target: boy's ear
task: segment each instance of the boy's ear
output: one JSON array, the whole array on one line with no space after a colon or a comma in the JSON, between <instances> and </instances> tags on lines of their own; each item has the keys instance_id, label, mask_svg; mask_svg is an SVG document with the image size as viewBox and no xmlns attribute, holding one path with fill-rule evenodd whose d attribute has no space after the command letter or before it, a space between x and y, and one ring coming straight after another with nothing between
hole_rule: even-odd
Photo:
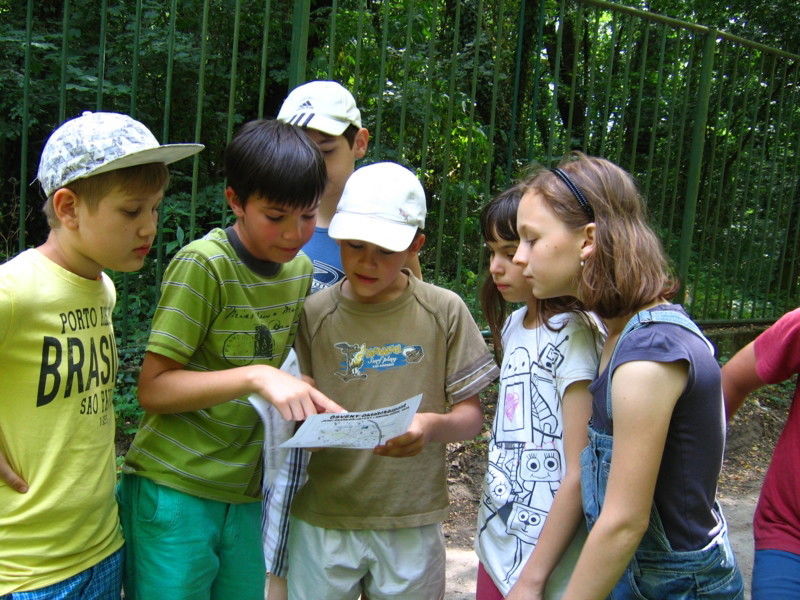
<instances>
[{"instance_id":1,"label":"boy's ear","mask_svg":"<svg viewBox=\"0 0 800 600\"><path fill-rule=\"evenodd\" d=\"M358 130L354 140L353 148L356 160L364 157L368 149L369 137L369 130L363 127Z\"/></svg>"},{"instance_id":2,"label":"boy's ear","mask_svg":"<svg viewBox=\"0 0 800 600\"><path fill-rule=\"evenodd\" d=\"M424 233L418 233L415 237L408 249L410 252L415 253L419 252L424 245L425 241L426 241L426 237Z\"/></svg>"},{"instance_id":3,"label":"boy's ear","mask_svg":"<svg viewBox=\"0 0 800 600\"><path fill-rule=\"evenodd\" d=\"M583 233L583 238L581 242L580 259L584 260L589 256L594 253L596 240L596 224L593 222L584 226Z\"/></svg>"},{"instance_id":4,"label":"boy's ear","mask_svg":"<svg viewBox=\"0 0 800 600\"><path fill-rule=\"evenodd\" d=\"M239 218L244 215L244 208L237 194L232 187L228 186L225 189L225 195L228 206L230 207L236 217Z\"/></svg>"},{"instance_id":5,"label":"boy's ear","mask_svg":"<svg viewBox=\"0 0 800 600\"><path fill-rule=\"evenodd\" d=\"M72 230L76 230L79 224L78 215L78 207L80 204L80 198L71 190L67 188L59 188L53 193L52 201L53 211L58 221L65 227Z\"/></svg>"}]
</instances>

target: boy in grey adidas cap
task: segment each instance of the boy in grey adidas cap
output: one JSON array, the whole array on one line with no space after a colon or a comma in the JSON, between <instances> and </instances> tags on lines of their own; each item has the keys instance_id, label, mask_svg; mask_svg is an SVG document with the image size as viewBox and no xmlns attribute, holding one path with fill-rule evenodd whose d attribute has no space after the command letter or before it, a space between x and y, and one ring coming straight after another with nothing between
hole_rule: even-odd
<instances>
[{"instance_id":1,"label":"boy in grey adidas cap","mask_svg":"<svg viewBox=\"0 0 800 600\"><path fill-rule=\"evenodd\" d=\"M0 411L0 526L0 596L36 590L43 597L104 597L120 597L123 542L114 494L115 470L113 394L117 368L117 355L111 317L116 297L114 285L103 269L134 271L141 268L155 236L158 207L168 180L167 164L201 151L202 144L161 145L144 125L125 115L113 113L85 113L57 128L44 146L37 177L47 198L44 208L51 231L40 247L27 250L0 266L0 385L4 391Z\"/></svg>"}]
</instances>

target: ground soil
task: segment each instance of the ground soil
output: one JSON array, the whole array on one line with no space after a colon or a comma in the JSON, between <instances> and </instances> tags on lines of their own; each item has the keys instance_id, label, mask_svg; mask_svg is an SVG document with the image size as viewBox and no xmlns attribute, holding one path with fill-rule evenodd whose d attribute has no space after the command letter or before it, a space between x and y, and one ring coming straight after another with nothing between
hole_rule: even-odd
<instances>
[{"instance_id":1,"label":"ground soil","mask_svg":"<svg viewBox=\"0 0 800 600\"><path fill-rule=\"evenodd\" d=\"M793 384L782 384L763 388L748 398L729 425L725 457L719 483L719 495L729 499L757 497L775 443L783 426L791 397ZM473 547L479 494L486 465L486 442L494 408L493 390L482 397L487 417L483 435L476 441L452 444L448 447L449 473L449 486L451 507L449 519L444 523L444 532L448 548L468 549Z\"/></svg>"}]
</instances>

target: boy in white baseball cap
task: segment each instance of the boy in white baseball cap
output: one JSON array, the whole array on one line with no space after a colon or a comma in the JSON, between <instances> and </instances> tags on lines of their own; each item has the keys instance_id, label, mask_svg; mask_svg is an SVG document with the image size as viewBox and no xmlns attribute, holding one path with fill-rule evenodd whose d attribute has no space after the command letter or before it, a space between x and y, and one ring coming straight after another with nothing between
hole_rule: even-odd
<instances>
[{"instance_id":1,"label":"boy in white baseball cap","mask_svg":"<svg viewBox=\"0 0 800 600\"><path fill-rule=\"evenodd\" d=\"M498 376L498 370L464 302L455 293L418 280L403 264L423 246L426 206L424 190L412 171L388 161L359 168L349 179L330 227L330 235L339 241L345 279L307 298L295 344L303 374L314 378L319 389L351 412L385 408L420 393L423 401L408 431L369 450L320 449L312 454L308 469L309 479L294 499L289 537L289 598L356 598L362 592L371 598L427 600L443 598L445 553L440 526L448 511L445 454L445 443L471 438L481 431L482 415L478 394Z\"/></svg>"},{"instance_id":2,"label":"boy in white baseball cap","mask_svg":"<svg viewBox=\"0 0 800 600\"><path fill-rule=\"evenodd\" d=\"M123 539L114 495L115 467L113 395L117 368L117 353L111 317L116 298L114 285L103 269L131 272L141 268L156 234L157 213L169 176L166 165L201 151L202 144L160 144L144 125L121 113L86 113L56 128L44 147L37 176L46 196L44 210L51 228L47 240L39 247L25 251L0 266L0 384L5 399L0 404L0 529L0 597L33 591L43 598L120 597Z\"/></svg>"},{"instance_id":3,"label":"boy in white baseball cap","mask_svg":"<svg viewBox=\"0 0 800 600\"><path fill-rule=\"evenodd\" d=\"M364 157L368 149L369 131L362 126L361 113L352 94L338 82L318 80L305 83L293 89L282 103L277 119L303 128L310 139L318 145L325 159L328 181L320 201L320 206L315 233L303 250L313 261L315 268L313 292L334 284L344 277L337 245L328 233L328 227L338 205L346 182L354 170L356 161ZM414 254L407 265L417 277L421 278L418 256Z\"/></svg>"}]
</instances>

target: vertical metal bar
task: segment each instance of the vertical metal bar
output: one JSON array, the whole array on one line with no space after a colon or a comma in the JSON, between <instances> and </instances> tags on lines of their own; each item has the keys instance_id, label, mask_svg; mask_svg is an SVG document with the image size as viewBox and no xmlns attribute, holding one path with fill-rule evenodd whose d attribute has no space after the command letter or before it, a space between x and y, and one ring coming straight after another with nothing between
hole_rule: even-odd
<instances>
[{"instance_id":1,"label":"vertical metal bar","mask_svg":"<svg viewBox=\"0 0 800 600\"><path fill-rule=\"evenodd\" d=\"M536 20L537 26L534 44L534 54L533 77L531 81L531 107L529 119L528 135L527 156L534 156L534 145L538 132L539 100L542 86L541 84L543 67L540 50L544 48L544 33L545 11L543 3L537 4ZM512 119L516 119L518 111L516 107L519 92L519 86L516 82L519 76L517 70L520 65L521 44L518 44L517 57L515 64L515 82L514 95L512 101L515 106L512 110ZM511 178L511 170L510 166L516 147L516 137L513 133L515 123L512 120L512 134L508 135L512 144L509 151L507 176ZM518 35L521 39L524 34L524 23L521 19L518 23ZM540 143L544 144L545 140L543 138Z\"/></svg>"},{"instance_id":2,"label":"vertical metal bar","mask_svg":"<svg viewBox=\"0 0 800 600\"><path fill-rule=\"evenodd\" d=\"M432 106L434 73L433 66L430 64L428 69L426 69L426 91L421 148L420 173L424 173L427 168L430 129ZM428 35L428 56L434 56L436 46L435 43L436 36ZM430 30L435 31L438 25L435 11L432 15L433 22L431 23ZM436 239L436 247L440 246L440 240ZM441 17L437 20L441 21Z\"/></svg>"},{"instance_id":3,"label":"vertical metal bar","mask_svg":"<svg viewBox=\"0 0 800 600\"><path fill-rule=\"evenodd\" d=\"M696 263L709 265L716 263L716 244L719 231L714 222L710 221L712 204L716 207L718 216L719 202L713 202L712 189L715 178L722 174L722 169L716 167L719 136L716 132L725 130L720 125L727 115L722 113L722 105L724 77L715 77L717 84L713 96L714 106L709 111L708 129L710 133L710 142L705 160L707 176L701 181L698 194L698 205L703 209L699 227L695 224L695 229L705 233L698 239L695 253ZM700 269L697 276L697 282L694 292L693 310L692 315L696 318L710 318L711 284L712 273L718 276L720 272L710 269ZM717 73L726 73L727 44L723 43L720 45L719 58L715 61L719 66Z\"/></svg>"},{"instance_id":4,"label":"vertical metal bar","mask_svg":"<svg viewBox=\"0 0 800 600\"><path fill-rule=\"evenodd\" d=\"M204 0L203 7L201 30L201 49L199 63L198 85L197 96L194 139L198 142L201 138L205 90L205 72L207 60L209 9L210 0ZM190 205L190 216L189 239L194 239L196 232L196 209L199 173L199 154L195 154L193 160L192 183L192 195Z\"/></svg>"},{"instance_id":5,"label":"vertical metal bar","mask_svg":"<svg viewBox=\"0 0 800 600\"><path fill-rule=\"evenodd\" d=\"M69 0L63 0L62 29L62 41L60 67L59 109L59 123L63 123L66 119L66 76L68 57L69 21L70 7Z\"/></svg>"},{"instance_id":6,"label":"vertical metal bar","mask_svg":"<svg viewBox=\"0 0 800 600\"><path fill-rule=\"evenodd\" d=\"M139 65L142 9L142 0L137 0L135 12L134 33L134 43L131 63L132 63L131 83L129 113L133 118L137 117ZM124 315L129 313L130 290L130 273L122 273L121 309ZM122 319L119 325L120 331L121 346L128 342L129 330L129 324L127 319Z\"/></svg>"},{"instance_id":7,"label":"vertical metal bar","mask_svg":"<svg viewBox=\"0 0 800 600\"><path fill-rule=\"evenodd\" d=\"M631 150L628 165L628 171L634 174L638 145L638 140L641 118L642 102L646 68L649 51L649 45L650 23L646 20L643 25L641 48L641 59L639 65L639 74L638 87L636 97L635 114L632 137L631 138ZM657 106L659 96L655 96L655 103Z\"/></svg>"},{"instance_id":8,"label":"vertical metal bar","mask_svg":"<svg viewBox=\"0 0 800 600\"><path fill-rule=\"evenodd\" d=\"M552 77L551 92L550 114L547 120L549 124L545 155L548 164L553 161L553 150L554 138L556 134L556 123L560 118L558 107L558 97L560 86L560 74L561 56L563 40L563 32L565 24L565 0L560 0L560 4L556 34L556 48L554 66ZM534 81L533 85L539 86L539 81ZM529 151L529 156L533 153Z\"/></svg>"},{"instance_id":9,"label":"vertical metal bar","mask_svg":"<svg viewBox=\"0 0 800 600\"><path fill-rule=\"evenodd\" d=\"M28 0L26 8L26 26L24 56L24 69L22 103L22 116L20 170L20 197L18 219L18 249L21 253L26 247L26 223L28 180L28 154L30 119L30 85L32 38L33 8L33 0Z\"/></svg>"},{"instance_id":10,"label":"vertical metal bar","mask_svg":"<svg viewBox=\"0 0 800 600\"><path fill-rule=\"evenodd\" d=\"M479 61L482 39L483 11L484 1L479 0L477 10L475 14L476 22L476 31L473 45L474 53L470 93L469 123L471 128L469 141L464 159L463 180L470 188L472 179L471 174L472 152L474 144L475 110L476 104ZM461 283L461 274L463 266L463 258L465 243L465 232L467 220L467 204L468 196L466 188L460 195L459 202L460 206L459 231L456 258L456 274L455 279L457 290Z\"/></svg>"},{"instance_id":11,"label":"vertical metal bar","mask_svg":"<svg viewBox=\"0 0 800 600\"><path fill-rule=\"evenodd\" d=\"M767 192L768 205L766 214L774 214L779 218L788 216L785 207L786 194L779 192L784 187L781 183L776 191L776 180L781 181L784 173L788 172L787 157L790 140L784 139L787 129L779 126L785 122L785 94L787 86L783 85L779 87L777 106L778 112L773 129L776 133L770 138L775 148L774 156L782 155L780 159L773 160L769 188ZM781 262L785 255L788 236L789 223L787 219L785 226L778 225L774 251L776 263L771 274L767 275L764 312L769 313L768 300L773 294L773 283L776 277L782 273ZM778 81L786 82L788 73L788 62L782 62L783 69ZM777 199L777 209L773 211L769 208L769 203L773 198Z\"/></svg>"},{"instance_id":12,"label":"vertical metal bar","mask_svg":"<svg viewBox=\"0 0 800 600\"><path fill-rule=\"evenodd\" d=\"M238 68L239 37L240 33L241 13L241 0L235 0L234 9L234 25L231 46L231 63L229 79L229 92L226 123L226 145L232 140L236 99L236 92L238 80L237 72ZM227 212L227 208L226 203L220 203L220 226L224 226Z\"/></svg>"},{"instance_id":13,"label":"vertical metal bar","mask_svg":"<svg viewBox=\"0 0 800 600\"><path fill-rule=\"evenodd\" d=\"M405 158L405 134L408 93L409 67L409 62L413 40L412 36L414 12L415 5L414 0L407 0L406 17L406 29L405 48L403 54L403 60L402 91L399 128L399 138L397 144L397 151L401 158Z\"/></svg>"},{"instance_id":14,"label":"vertical metal bar","mask_svg":"<svg viewBox=\"0 0 800 600\"><path fill-rule=\"evenodd\" d=\"M170 125L174 63L175 36L177 17L177 0L171 0L169 12L169 30L167 40L167 56L164 109L162 124L162 143L168 143L170 139ZM158 296L160 283L162 278L165 260L165 251L163 239L163 231L166 212L162 209L159 213L159 226L157 232L155 275L153 284L154 302Z\"/></svg>"},{"instance_id":15,"label":"vertical metal bar","mask_svg":"<svg viewBox=\"0 0 800 600\"><path fill-rule=\"evenodd\" d=\"M695 49L693 41L690 45L692 54L689 59L687 68L683 69L681 65L675 64L674 71L676 81L680 81L680 75L684 75L682 90L682 96L680 104L680 122L677 143L672 144L676 149L675 165L679 166L683 164L684 141L690 101L690 96L697 97L695 91L691 86L691 76L695 62ZM676 203L679 196L679 177L672 177L670 195L667 231L672 233L674 229L674 222L676 215ZM667 139L672 139L671 129ZM664 174L669 172L665 169Z\"/></svg>"},{"instance_id":16,"label":"vertical metal bar","mask_svg":"<svg viewBox=\"0 0 800 600\"><path fill-rule=\"evenodd\" d=\"M700 79L697 92L697 103L694 113L694 123L687 177L687 181L678 266L678 275L682 283L678 296L678 301L683 302L685 295L685 282L688 274L689 260L693 235L694 222L701 170L705 138L705 130L708 114L708 109L716 39L716 32L712 30L706 33L702 59Z\"/></svg>"},{"instance_id":17,"label":"vertical metal bar","mask_svg":"<svg viewBox=\"0 0 800 600\"><path fill-rule=\"evenodd\" d=\"M293 5L292 30L292 43L290 56L289 75L289 90L304 82L306 77L306 62L310 13L310 0L294 0Z\"/></svg>"},{"instance_id":18,"label":"vertical metal bar","mask_svg":"<svg viewBox=\"0 0 800 600\"><path fill-rule=\"evenodd\" d=\"M135 12L134 35L134 44L132 56L132 70L131 81L130 104L130 114L135 117L137 113L138 95L139 69L139 64L141 40L142 1L143 0L137 0Z\"/></svg>"},{"instance_id":19,"label":"vertical metal bar","mask_svg":"<svg viewBox=\"0 0 800 600\"><path fill-rule=\"evenodd\" d=\"M648 151L647 165L645 171L645 182L643 188L644 196L650 199L650 187L653 170L653 164L655 153L655 145L658 131L660 127L659 113L662 97L666 39L666 25L661 25L660 31L661 31L659 47L659 59L657 71L656 88L653 98L654 98L653 116L650 125L650 133ZM663 212L663 203L659 203L659 213ZM661 215L656 222L661 222ZM652 205L650 205L650 210L652 215Z\"/></svg>"},{"instance_id":20,"label":"vertical metal bar","mask_svg":"<svg viewBox=\"0 0 800 600\"><path fill-rule=\"evenodd\" d=\"M763 139L760 149L761 156L759 162L761 164L767 164L766 155L770 140L773 136L769 126L771 118L772 104L772 97L775 86L775 71L777 64L777 57L771 56L772 62L769 77L769 83L765 95L766 114L761 122L763 134ZM766 265L756 271L756 289L763 291L768 285L768 279L769 275ZM761 256L766 256L770 255L770 250L768 247L769 236L766 229L761 237ZM766 202L764 213L768 215L772 214L772 195L769 189L764 195ZM762 172L759 188L763 189L764 185ZM758 302L754 303L754 311L758 314ZM761 283L766 275L767 280L767 284ZM773 165L775 161L770 161ZM765 222L764 227L767 226Z\"/></svg>"},{"instance_id":21,"label":"vertical metal bar","mask_svg":"<svg viewBox=\"0 0 800 600\"><path fill-rule=\"evenodd\" d=\"M264 109L266 93L267 69L267 64L269 41L269 34L271 15L271 0L265 0L262 34L261 57L259 76L259 91L258 110L257 115L259 119L264 118Z\"/></svg>"},{"instance_id":22,"label":"vertical metal bar","mask_svg":"<svg viewBox=\"0 0 800 600\"><path fill-rule=\"evenodd\" d=\"M456 0L456 11L452 45L449 68L448 95L448 104L444 126L445 140L444 156L442 174L442 186L440 190L438 219L437 242L434 269L434 279L438 279L441 269L441 262L442 242L444 234L445 212L447 201L450 165L450 144L452 127L456 69L460 39L461 0Z\"/></svg>"},{"instance_id":23,"label":"vertical metal bar","mask_svg":"<svg viewBox=\"0 0 800 600\"><path fill-rule=\"evenodd\" d=\"M100 27L97 72L96 102L95 110L101 111L103 100L105 71L107 32L107 12L108 14L107 0L101 0L100 13L101 22Z\"/></svg>"},{"instance_id":24,"label":"vertical metal bar","mask_svg":"<svg viewBox=\"0 0 800 600\"><path fill-rule=\"evenodd\" d=\"M617 89L621 91L620 98L616 105L615 115L613 120L616 133L615 137L616 143L613 155L613 161L621 165L622 149L624 142L624 136L628 103L630 99L630 74L631 60L634 55L635 39L635 35L632 24L626 28L623 22L623 28L625 31L627 39L627 46L625 50L625 57L623 75L621 83L617 85ZM631 22L631 17L627 17L627 21Z\"/></svg>"},{"instance_id":25,"label":"vertical metal bar","mask_svg":"<svg viewBox=\"0 0 800 600\"><path fill-rule=\"evenodd\" d=\"M572 69L570 87L570 94L567 125L565 136L567 142L565 150L571 150L573 146L573 124L576 93L578 85L577 79L579 71L578 66L578 58L580 54L580 47L584 25L584 4L578 3L578 11L574 21L574 47Z\"/></svg>"},{"instance_id":26,"label":"vertical metal bar","mask_svg":"<svg viewBox=\"0 0 800 600\"><path fill-rule=\"evenodd\" d=\"M593 128L596 118L594 105L595 91L595 74L599 70L595 68L595 57L594 44L591 38L593 34L596 41L599 28L599 21L600 13L596 9L593 27L587 31L587 40L588 64L587 69L589 77L586 94L586 117L585 121L583 149L586 152L595 153L599 153L599 148L595 150L596 146L589 143L593 142Z\"/></svg>"},{"instance_id":27,"label":"vertical metal bar","mask_svg":"<svg viewBox=\"0 0 800 600\"><path fill-rule=\"evenodd\" d=\"M743 155L745 137L747 137L747 155L752 152L755 145L755 132L757 128L758 99L755 93L754 104L752 108L751 119L748 127L743 128L751 133L747 136L739 136L738 155ZM750 279L750 269L745 268L742 275L742 260L743 244L736 245L735 270L734 279L742 281L741 289L749 289ZM751 187L752 173L755 168L754 161L746 161L742 170L744 174L743 182L741 186L743 202L745 198L750 198L752 194ZM746 77L745 99L742 105L743 114L747 111L748 101L750 97L751 85L760 90L760 83L759 74L752 77ZM750 231L756 231L756 211L752 210L750 216L748 227ZM739 307L739 319L744 318L746 304L743 300ZM764 57L762 53L757 72L761 72L765 66ZM748 68L746 75L751 76L752 69ZM757 81L746 81L753 78Z\"/></svg>"},{"instance_id":28,"label":"vertical metal bar","mask_svg":"<svg viewBox=\"0 0 800 600\"><path fill-rule=\"evenodd\" d=\"M241 0L235 0L234 9L234 24L231 45L231 56L229 80L229 89L227 113L226 134L226 145L231 141L233 129L233 116L235 111L237 82L237 77L240 27L241 15Z\"/></svg>"},{"instance_id":29,"label":"vertical metal bar","mask_svg":"<svg viewBox=\"0 0 800 600\"><path fill-rule=\"evenodd\" d=\"M328 79L334 79L334 71L336 51L336 32L337 24L338 0L332 0L329 25L329 45L328 68Z\"/></svg>"},{"instance_id":30,"label":"vertical metal bar","mask_svg":"<svg viewBox=\"0 0 800 600\"><path fill-rule=\"evenodd\" d=\"M519 12L517 24L517 46L515 58L511 115L508 138L507 171L509 174L512 170L512 161L516 151L516 129L519 106L521 67L525 13L525 2L519 2ZM534 79L537 80L538 70L538 56L534 66ZM533 107L533 115L535 119L536 105L534 102Z\"/></svg>"},{"instance_id":31,"label":"vertical metal bar","mask_svg":"<svg viewBox=\"0 0 800 600\"><path fill-rule=\"evenodd\" d=\"M605 71L605 89L603 99L603 105L600 134L600 156L606 156L606 140L608 132L608 128L610 107L610 100L613 77L614 76L615 52L618 30L615 19L616 15L613 16L610 22L611 31L610 48L608 55L608 60Z\"/></svg>"},{"instance_id":32,"label":"vertical metal bar","mask_svg":"<svg viewBox=\"0 0 800 600\"><path fill-rule=\"evenodd\" d=\"M731 89L725 94L727 101L723 110L726 116L723 125L725 133L721 155L721 166L719 170L719 184L715 193L718 200L715 221L718 225L721 221L720 214L725 196L725 185L726 179L733 180L733 176L729 174L728 160L731 154L732 134L731 122L733 118L733 106L735 94L735 86L740 80L738 71L740 53L734 48L734 54L730 59L731 63L719 68L719 72L730 74ZM733 235L728 225L728 235L724 237L720 255L729 259L722 264L722 273L726 280L726 288L729 287L730 259L735 254L731 247ZM715 314L722 318L732 318L732 308L730 304L723 308L722 302L726 297L720 285L712 310ZM740 214L741 198L732 197L730 206L726 206L726 212L730 211L730 214Z\"/></svg>"},{"instance_id":33,"label":"vertical metal bar","mask_svg":"<svg viewBox=\"0 0 800 600\"><path fill-rule=\"evenodd\" d=\"M378 90L377 94L375 132L375 154L380 155L381 150L382 117L386 77L386 68L389 26L388 12L389 6L389 2L383 2L381 5L381 45L379 67L379 71L377 85Z\"/></svg>"},{"instance_id":34,"label":"vertical metal bar","mask_svg":"<svg viewBox=\"0 0 800 600\"><path fill-rule=\"evenodd\" d=\"M364 33L364 20L367 9L367 0L361 0L357 20L356 51L356 56L354 78L355 83L361 81L360 73L361 67L361 56L363 47Z\"/></svg>"},{"instance_id":35,"label":"vertical metal bar","mask_svg":"<svg viewBox=\"0 0 800 600\"><path fill-rule=\"evenodd\" d=\"M505 19L503 13L504 3L497 3L497 15L496 22L497 26L493 54L493 80L491 98L489 127L488 138L489 153L486 165L484 180L484 195L489 196L491 188L494 159L496 118L500 70L502 62L500 54L502 47L501 41L504 40L504 27Z\"/></svg>"}]
</instances>

